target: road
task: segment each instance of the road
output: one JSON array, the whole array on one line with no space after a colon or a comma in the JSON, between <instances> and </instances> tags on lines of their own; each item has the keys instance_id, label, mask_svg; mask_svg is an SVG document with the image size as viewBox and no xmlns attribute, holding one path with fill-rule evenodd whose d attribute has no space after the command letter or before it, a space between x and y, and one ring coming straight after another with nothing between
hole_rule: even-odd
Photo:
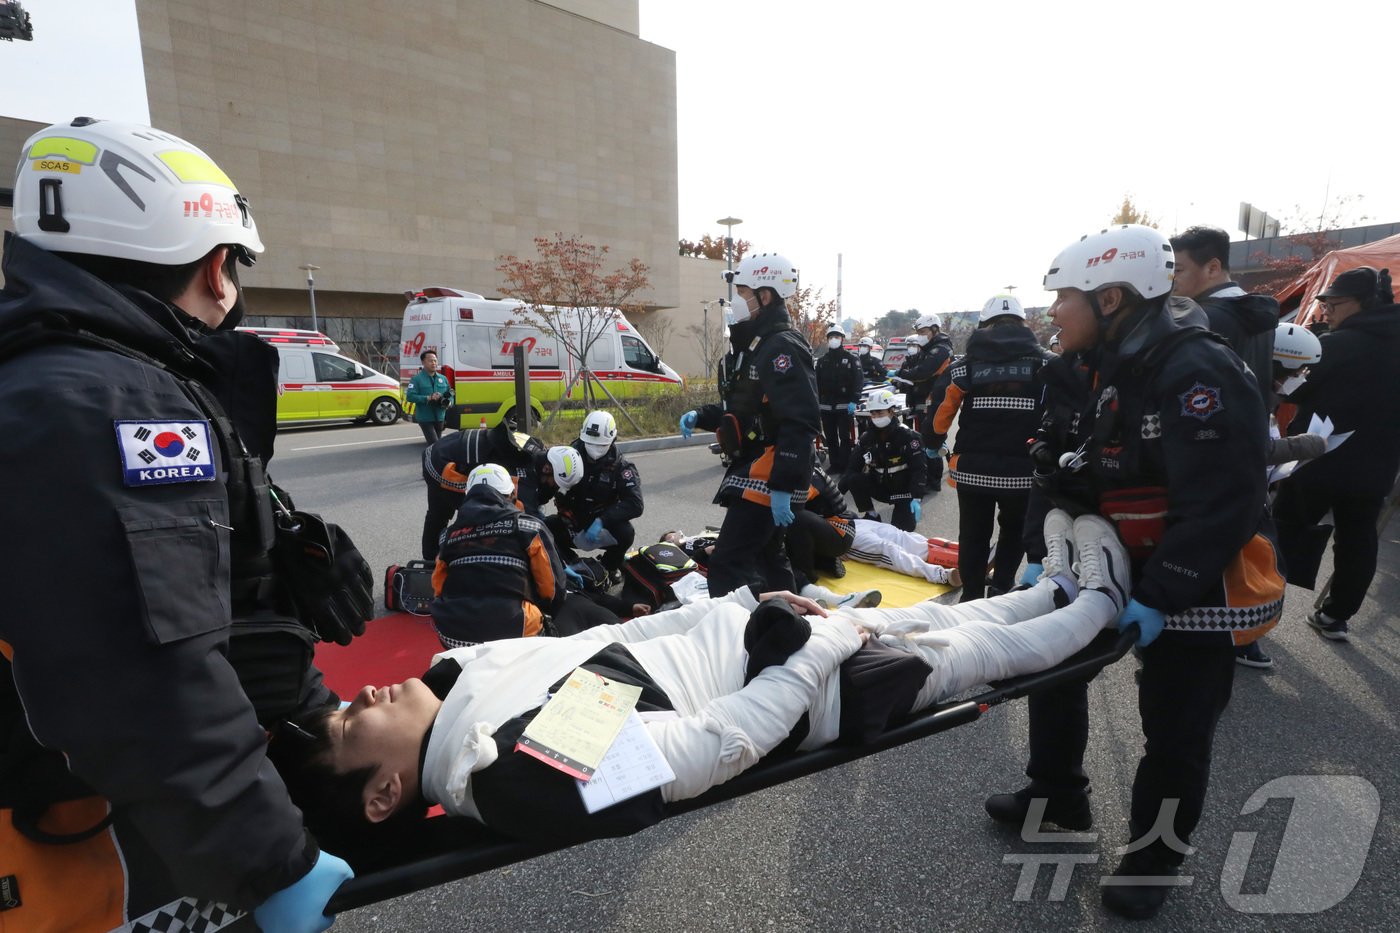
<instances>
[{"instance_id":1,"label":"road","mask_svg":"<svg viewBox=\"0 0 1400 933\"><path fill-rule=\"evenodd\" d=\"M980 805L987 794L1021 786L1026 748L1025 703L1000 706L976 723L834 770L667 822L629 838L591 844L341 915L336 930L655 931L796 931L1119 928L1099 905L1099 878L1118 863L1115 848L1125 841L1129 790L1141 743L1130 657L1103 673L1090 688L1093 727L1086 763L1093 782L1094 839L1086 842L1030 842L989 822ZM1191 883L1172 894L1153 928L1169 930L1395 930L1400 903L1396 882L1400 850L1399 688L1400 630L1388 608L1400 600L1399 520L1383 538L1380 573L1347 645L1323 641L1302 621L1314 594L1290 587L1283 623L1266 640L1275 671L1238 670L1232 702L1219 728L1208 808L1194 839L1200 850L1187 864ZM376 571L416 556L424 499L418 464L423 442L415 425L284 432L271 473L304 507L347 526ZM704 447L636 454L648 509L638 523L638 541L653 541L669 527L694 532L722 516L709 502L721 471ZM949 489L926 501L921 532L956 538L956 497ZM1049 860L1019 894L1025 862ZM1264 786L1262 806L1245 805ZM1063 886L1051 884L1058 863Z\"/></svg>"}]
</instances>

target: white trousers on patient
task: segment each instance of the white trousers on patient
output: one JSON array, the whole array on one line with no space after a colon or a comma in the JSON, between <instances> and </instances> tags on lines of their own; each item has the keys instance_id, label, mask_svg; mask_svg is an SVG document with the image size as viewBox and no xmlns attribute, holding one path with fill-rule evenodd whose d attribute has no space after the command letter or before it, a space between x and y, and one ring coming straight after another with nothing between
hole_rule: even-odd
<instances>
[{"instance_id":1,"label":"white trousers on patient","mask_svg":"<svg viewBox=\"0 0 1400 933\"><path fill-rule=\"evenodd\" d=\"M931 583L941 583L946 571L927 562L928 539L919 534L902 530L887 523L856 518L854 540L845 557L859 562L888 567L906 575L922 578Z\"/></svg>"},{"instance_id":2,"label":"white trousers on patient","mask_svg":"<svg viewBox=\"0 0 1400 933\"><path fill-rule=\"evenodd\" d=\"M802 749L821 747L835 739L839 725L839 667L861 644L852 622L883 636L884 641L920 655L932 669L913 706L918 711L984 682L1045 670L1085 647L1116 616L1116 605L1104 594L1087 590L1066 608L1054 608L1055 585L1048 578L1030 589L952 606L925 602L911 608L846 610L826 620L813 617L813 637L782 665L769 666L747 685L742 683L746 658L742 639L753 599L732 596L710 602L710 610L669 618L670 613L590 630L594 639L622 641L671 699L678 717L646 724L677 778L661 790L666 801L694 797L744 771L783 741L805 713L811 725Z\"/></svg>"}]
</instances>

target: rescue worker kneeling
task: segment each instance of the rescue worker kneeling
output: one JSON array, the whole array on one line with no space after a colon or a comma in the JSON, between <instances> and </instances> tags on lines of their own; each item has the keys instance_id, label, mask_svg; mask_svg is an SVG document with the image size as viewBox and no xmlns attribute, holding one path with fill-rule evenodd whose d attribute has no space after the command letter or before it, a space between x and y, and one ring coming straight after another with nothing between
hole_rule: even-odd
<instances>
[{"instance_id":1,"label":"rescue worker kneeling","mask_svg":"<svg viewBox=\"0 0 1400 933\"><path fill-rule=\"evenodd\" d=\"M864 518L879 521L872 499L893 504L891 524L904 531L913 531L921 517L921 500L926 492L927 464L919 434L902 424L895 413L895 395L887 390L873 392L867 404L871 426L862 433L838 485L842 492L849 491Z\"/></svg>"},{"instance_id":2,"label":"rescue worker kneeling","mask_svg":"<svg viewBox=\"0 0 1400 933\"><path fill-rule=\"evenodd\" d=\"M598 410L588 414L581 428L579 437L570 447L578 453L583 466L583 476L570 489L561 490L555 501L557 514L547 517L546 522L566 562L573 563L578 558L577 549L603 548L602 564L616 580L635 538L634 520L642 515L644 507L638 470L629 459L621 455L616 446L617 428L613 414Z\"/></svg>"},{"instance_id":3,"label":"rescue worker kneeling","mask_svg":"<svg viewBox=\"0 0 1400 933\"><path fill-rule=\"evenodd\" d=\"M434 573L435 598L430 607L434 627L444 647L451 648L499 639L556 633L547 617L562 611L566 594L565 571L548 530L539 518L522 512L514 500L515 486L509 473L500 465L488 464L474 468L467 478L465 500L443 538Z\"/></svg>"}]
</instances>

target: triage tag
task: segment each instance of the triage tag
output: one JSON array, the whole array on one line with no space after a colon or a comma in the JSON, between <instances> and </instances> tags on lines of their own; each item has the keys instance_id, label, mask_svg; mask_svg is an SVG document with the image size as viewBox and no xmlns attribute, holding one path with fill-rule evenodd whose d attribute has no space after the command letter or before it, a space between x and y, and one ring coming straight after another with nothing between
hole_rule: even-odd
<instances>
[{"instance_id":1,"label":"triage tag","mask_svg":"<svg viewBox=\"0 0 1400 933\"><path fill-rule=\"evenodd\" d=\"M583 781L589 781L615 740L640 697L642 687L617 682L577 667L565 683L543 707L522 734L515 748Z\"/></svg>"}]
</instances>

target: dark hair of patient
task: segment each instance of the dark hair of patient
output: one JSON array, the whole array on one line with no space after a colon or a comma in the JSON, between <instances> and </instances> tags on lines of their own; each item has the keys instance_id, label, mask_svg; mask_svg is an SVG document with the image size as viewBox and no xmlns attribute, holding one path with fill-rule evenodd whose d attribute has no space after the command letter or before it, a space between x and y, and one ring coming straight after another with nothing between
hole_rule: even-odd
<instances>
[{"instance_id":1,"label":"dark hair of patient","mask_svg":"<svg viewBox=\"0 0 1400 933\"><path fill-rule=\"evenodd\" d=\"M336 708L328 705L281 724L272 729L267 755L279 772L293 802L302 812L305 823L323 847L341 853L369 846L389 846L401 834L424 819L427 809L421 798L380 823L371 823L364 814L363 791L375 771L371 766L343 773L333 770L330 758L330 715Z\"/></svg>"}]
</instances>

